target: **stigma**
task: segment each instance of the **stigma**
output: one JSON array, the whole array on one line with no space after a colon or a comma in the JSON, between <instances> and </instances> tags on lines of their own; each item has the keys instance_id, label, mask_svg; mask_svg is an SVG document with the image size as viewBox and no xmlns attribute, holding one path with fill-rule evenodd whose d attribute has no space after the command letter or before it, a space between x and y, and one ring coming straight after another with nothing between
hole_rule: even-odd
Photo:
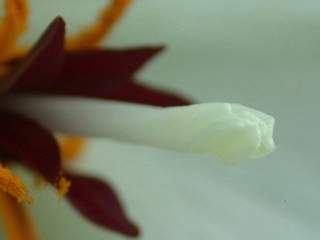
<instances>
[{"instance_id":1,"label":"stigma","mask_svg":"<svg viewBox=\"0 0 320 240\"><path fill-rule=\"evenodd\" d=\"M88 100L84 101L80 98L68 98L24 95L7 97L2 101L5 107L31 116L53 130L67 134L75 134L80 136L103 137L112 138L117 140L183 152L208 155L226 162L233 163L245 159L253 159L266 156L274 150L273 131L275 121L273 117L257 110L237 104L227 103L204 103L178 107L158 107L112 101L104 102L97 100Z\"/></svg>"}]
</instances>

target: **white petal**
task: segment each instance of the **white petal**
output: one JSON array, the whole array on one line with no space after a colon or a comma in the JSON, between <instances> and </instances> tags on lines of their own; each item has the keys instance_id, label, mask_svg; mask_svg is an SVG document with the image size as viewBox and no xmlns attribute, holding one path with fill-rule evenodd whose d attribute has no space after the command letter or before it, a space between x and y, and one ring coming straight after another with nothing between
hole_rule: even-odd
<instances>
[{"instance_id":1,"label":"white petal","mask_svg":"<svg viewBox=\"0 0 320 240\"><path fill-rule=\"evenodd\" d=\"M107 137L139 144L149 145L169 149L194 153L204 153L231 162L246 159L261 157L273 152L274 144L272 137L274 121L273 117L252 109L237 104L221 103L207 103L181 107L173 107L163 108L117 102L92 100L83 100L79 98L61 98L60 97L30 96L17 96L7 97L3 102L4 106L26 114L38 120L53 130L68 133L88 136Z\"/></svg>"},{"instance_id":2,"label":"white petal","mask_svg":"<svg viewBox=\"0 0 320 240\"><path fill-rule=\"evenodd\" d=\"M320 200L320 192L318 191L317 172L310 172L308 168L299 164L299 156L282 148L270 157L270 161L257 161L246 164L240 164L232 167L226 166L209 158L177 153L142 147L137 147L112 141L92 140L89 145L86 152L76 164L77 170L83 173L101 177L113 184L125 205L129 215L141 228L143 233L141 240L159 239L174 240L208 240L212 239L225 240L299 240L303 239L312 240L319 239L319 230L318 224L319 214L315 207ZM48 191L37 196L37 203L32 206L35 212L37 226L44 234L46 240L54 240L57 232L63 233L63 239L128 239L116 236L90 224L68 205L56 200ZM67 224L77 226L77 231L66 229Z\"/></svg>"}]
</instances>

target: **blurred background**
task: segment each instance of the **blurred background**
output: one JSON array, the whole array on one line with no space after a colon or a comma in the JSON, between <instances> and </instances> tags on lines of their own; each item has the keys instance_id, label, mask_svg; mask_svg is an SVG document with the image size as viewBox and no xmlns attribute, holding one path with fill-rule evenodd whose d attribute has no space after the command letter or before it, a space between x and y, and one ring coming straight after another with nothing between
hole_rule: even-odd
<instances>
[{"instance_id":1,"label":"blurred background","mask_svg":"<svg viewBox=\"0 0 320 240\"><path fill-rule=\"evenodd\" d=\"M82 171L98 175L112 182L121 194L130 214L144 230L141 239L192 240L196 239L243 240L257 239L262 240L295 240L320 238L319 177L320 167L318 149L320 113L318 109L320 80L320 2L313 0L298 1L276 0L198 0L137 0L104 44L110 47L124 47L165 44L167 49L139 73L139 79L147 84L179 92L199 102L217 101L222 102L235 102L256 108L272 115L276 118L275 140L277 144L277 151L270 156L260 160L243 162L235 166L225 165L213 159L116 142L112 140L92 140L85 153L78 162L78 168ZM57 201L52 192L47 190L37 194L37 202L32 208L34 217L41 230L42 239L124 239L120 236L104 231L84 221L63 201ZM58 0L54 1L32 0L32 22L23 42L32 43L55 15L61 15L65 18L69 33L75 32L93 19L106 0Z\"/></svg>"}]
</instances>

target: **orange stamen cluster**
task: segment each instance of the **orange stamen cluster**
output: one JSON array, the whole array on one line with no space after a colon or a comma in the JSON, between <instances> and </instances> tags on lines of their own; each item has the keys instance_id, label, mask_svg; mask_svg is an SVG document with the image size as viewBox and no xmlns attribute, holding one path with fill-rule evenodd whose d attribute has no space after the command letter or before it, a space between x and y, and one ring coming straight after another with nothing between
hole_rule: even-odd
<instances>
[{"instance_id":1,"label":"orange stamen cluster","mask_svg":"<svg viewBox=\"0 0 320 240\"><path fill-rule=\"evenodd\" d=\"M28 195L28 192L26 187L18 176L13 175L13 173L7 168L0 165L0 188L2 191L7 193L18 200L18 202L26 203L30 203L32 202L32 198Z\"/></svg>"},{"instance_id":2,"label":"orange stamen cluster","mask_svg":"<svg viewBox=\"0 0 320 240\"><path fill-rule=\"evenodd\" d=\"M59 139L59 144L60 146L62 159L64 163L66 163L78 157L83 150L85 145L85 141L83 138L70 136L60 136Z\"/></svg>"},{"instance_id":3,"label":"orange stamen cluster","mask_svg":"<svg viewBox=\"0 0 320 240\"><path fill-rule=\"evenodd\" d=\"M0 217L3 221L4 229L7 240L37 240L38 238L36 234L29 215L23 205L20 204L14 199L8 195L0 192Z\"/></svg>"},{"instance_id":4,"label":"orange stamen cluster","mask_svg":"<svg viewBox=\"0 0 320 240\"><path fill-rule=\"evenodd\" d=\"M17 49L17 44L18 40L22 33L26 30L27 26L28 18L28 5L26 0L5 0L5 13L4 17L0 20L0 64L11 59L16 55Z\"/></svg>"},{"instance_id":5,"label":"orange stamen cluster","mask_svg":"<svg viewBox=\"0 0 320 240\"><path fill-rule=\"evenodd\" d=\"M63 197L66 193L67 194L71 185L71 182L65 178L63 176L59 181L57 186L58 192L59 197Z\"/></svg>"}]
</instances>

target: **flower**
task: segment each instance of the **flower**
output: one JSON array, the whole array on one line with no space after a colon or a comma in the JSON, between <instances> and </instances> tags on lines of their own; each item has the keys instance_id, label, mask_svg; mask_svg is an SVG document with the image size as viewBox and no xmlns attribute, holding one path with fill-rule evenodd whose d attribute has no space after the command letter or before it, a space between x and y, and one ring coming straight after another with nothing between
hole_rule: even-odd
<instances>
[{"instance_id":1,"label":"flower","mask_svg":"<svg viewBox=\"0 0 320 240\"><path fill-rule=\"evenodd\" d=\"M134 82L134 73L148 60L161 50L161 47L149 47L117 50L97 48L97 44L130 2L123 0L114 1L110 8L103 12L101 19L93 26L79 35L66 41L66 49L64 42L64 21L59 17L52 22L34 48L25 55L25 50L17 48L16 39L24 31L27 14L27 4L23 1L11 1L7 0L7 14L1 26L0 37L4 46L1 54L2 72L0 91L2 95L0 121L1 130L0 149L3 165L19 162L41 175L64 195L81 214L96 224L130 236L138 236L139 229L128 219L115 193L110 186L95 178L76 174L62 167L59 145L50 130L72 134L92 136L109 136L124 140L176 150L206 153L232 161L242 158L253 158L262 156L272 151L274 147L272 139L273 118L265 114L239 105L219 103L194 105L181 107L163 108L158 107L169 106L187 105L191 102L179 96L145 87ZM23 203L32 202L24 183L7 168L1 165L0 178L1 189L10 195L2 194L1 199L9 238L28 239L35 239L36 236L24 208L14 201L12 197ZM153 105L153 107L138 105L92 100L79 105L76 99L56 99L56 95L76 96L116 100ZM77 112L85 111L89 115L92 104L101 106L97 115L97 121L91 123L82 118L79 125L74 123ZM19 218L24 222L25 228L17 226ZM73 116L67 115L71 108Z\"/></svg>"}]
</instances>

